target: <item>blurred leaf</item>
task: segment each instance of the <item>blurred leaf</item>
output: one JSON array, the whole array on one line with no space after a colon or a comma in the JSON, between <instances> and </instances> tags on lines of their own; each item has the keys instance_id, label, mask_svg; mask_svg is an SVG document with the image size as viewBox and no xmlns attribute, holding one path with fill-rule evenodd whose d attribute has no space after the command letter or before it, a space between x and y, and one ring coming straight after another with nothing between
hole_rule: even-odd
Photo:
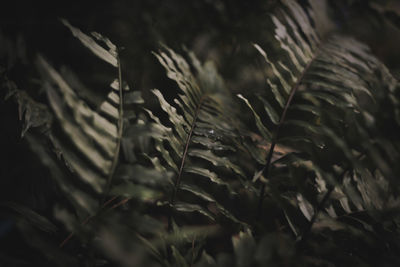
<instances>
[{"instance_id":1,"label":"blurred leaf","mask_svg":"<svg viewBox=\"0 0 400 267\"><path fill-rule=\"evenodd\" d=\"M18 214L18 216L24 219L31 224L37 228L43 231L50 233L56 233L59 229L51 222L48 219L34 211L24 206L17 203L11 202L1 202L0 205L4 207L12 210Z\"/></svg>"}]
</instances>

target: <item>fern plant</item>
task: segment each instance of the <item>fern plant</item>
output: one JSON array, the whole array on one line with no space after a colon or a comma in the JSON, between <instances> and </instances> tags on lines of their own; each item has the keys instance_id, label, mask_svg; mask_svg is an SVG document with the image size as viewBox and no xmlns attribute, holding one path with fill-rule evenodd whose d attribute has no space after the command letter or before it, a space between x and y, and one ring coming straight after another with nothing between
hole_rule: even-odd
<instances>
[{"instance_id":1,"label":"fern plant","mask_svg":"<svg viewBox=\"0 0 400 267\"><path fill-rule=\"evenodd\" d=\"M298 243L303 245L313 229L329 228L334 231L348 230L355 235L360 235L359 228L355 231L353 223L342 218L353 220L363 225L363 230L368 232L378 225L391 224L378 214L390 213L396 204L396 176L381 159L396 162L398 153L387 149L399 146L395 140L381 142L373 135L380 131L376 128L376 124L381 118L375 113L381 106L382 96L391 98L392 105L396 105L395 94L398 83L381 63L371 56L367 47L351 38L330 33L324 36L312 26L312 21L317 25L321 23L317 17L312 17L314 10L305 10L293 1L283 1L283 7L272 20L276 28L275 35L282 49L288 53L287 62L272 62L265 51L258 45L254 45L265 60L274 76L267 80L273 97L258 96L265 110L265 116L257 114L247 99L239 95L253 111L257 127L263 137L271 142L265 163L253 180L261 180L259 213L263 213L263 202L265 198L277 199L282 208L288 223ZM291 146L295 151L277 160L272 161L275 146L280 143ZM297 227L292 218L296 216L293 207L298 207L308 221L303 227ZM291 187L282 194L280 186ZM359 219L358 212L371 218ZM267 125L274 125L271 131ZM263 123L260 118L266 118Z\"/></svg>"},{"instance_id":2,"label":"fern plant","mask_svg":"<svg viewBox=\"0 0 400 267\"><path fill-rule=\"evenodd\" d=\"M144 266L255 266L278 265L311 266L374 265L379 261L364 252L373 250L383 255L381 261L387 265L400 263L396 252L399 248L398 179L399 142L396 135L389 135L387 128L399 128L398 82L380 61L373 56L367 46L338 32L325 13L325 1L309 1L310 5L291 0L282 0L271 16L265 18L274 28L274 42L252 45L264 61L265 88L255 95L243 91L234 98L212 61L202 63L187 48L184 57L164 45L153 54L180 91L172 93L156 89L150 90L158 102L157 109L145 103L139 91L132 91L125 83L117 47L108 39L97 33L88 36L65 20L60 20L84 46L114 69L115 80L110 81L110 91L104 100L98 101L88 98L93 92L82 87L76 77L59 72L41 55L36 61L48 105L36 101L12 82L5 78L5 86L19 105L20 119L24 118L22 134L50 172L66 201L54 206L54 218L47 218L15 203L2 203L23 217L20 226L23 233L36 236L34 246L45 253L50 263L62 266Z\"/></svg>"}]
</instances>

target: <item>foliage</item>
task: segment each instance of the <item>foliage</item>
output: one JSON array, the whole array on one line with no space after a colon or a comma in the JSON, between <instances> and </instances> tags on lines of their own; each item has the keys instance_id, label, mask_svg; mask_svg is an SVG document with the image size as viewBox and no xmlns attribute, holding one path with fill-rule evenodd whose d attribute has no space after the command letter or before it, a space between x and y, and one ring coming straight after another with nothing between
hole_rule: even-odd
<instances>
[{"instance_id":1,"label":"foliage","mask_svg":"<svg viewBox=\"0 0 400 267\"><path fill-rule=\"evenodd\" d=\"M72 71L58 70L42 55L36 55L34 77L40 76L40 93L22 90L3 73L3 88L7 90L7 97L16 100L22 125L22 135L55 182L61 200L53 204L51 214L46 216L17 203L8 201L0 204L17 218L19 229L28 244L44 255L49 266L345 266L397 266L400 262L397 252L400 248L399 237L399 167L395 165L400 159L398 134L400 129L399 82L366 45L340 32L327 14L329 7L325 1L308 1L283 0L272 8L265 21L273 31L267 40L252 44L266 85L260 90L235 89L234 95L212 61L201 62L187 47L181 55L164 44L153 54L178 89L173 92L153 88L151 97L142 97L141 91L131 89L124 80L119 48L99 33L86 34L62 18L61 23L110 71L109 90L104 94L88 89Z\"/></svg>"}]
</instances>

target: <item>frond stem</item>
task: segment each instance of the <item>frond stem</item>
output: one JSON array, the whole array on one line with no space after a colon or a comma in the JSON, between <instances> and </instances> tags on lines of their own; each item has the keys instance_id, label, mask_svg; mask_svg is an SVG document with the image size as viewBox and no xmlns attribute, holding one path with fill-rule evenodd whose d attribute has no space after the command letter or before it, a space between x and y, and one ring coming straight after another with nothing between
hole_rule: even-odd
<instances>
[{"instance_id":1,"label":"frond stem","mask_svg":"<svg viewBox=\"0 0 400 267\"><path fill-rule=\"evenodd\" d=\"M204 101L207 97L207 94L204 94L201 98L197 107L196 108L191 126L185 142L185 147L183 152L180 166L178 176L175 182L174 189L171 197L170 204L173 205L175 201L177 193L178 192L182 177L184 167L186 160L190 142L197 121L198 115L198 114ZM172 219L171 215L169 215L168 220L168 230L171 231L172 229Z\"/></svg>"},{"instance_id":2,"label":"frond stem","mask_svg":"<svg viewBox=\"0 0 400 267\"><path fill-rule=\"evenodd\" d=\"M333 186L329 186L323 198L316 208L312 217L310 221L305 230L304 230L302 235L300 235L296 241L297 241L299 245L305 242L306 238L311 231L312 227L314 224L318 216L319 212L323 209L330 197L335 187Z\"/></svg>"},{"instance_id":3,"label":"frond stem","mask_svg":"<svg viewBox=\"0 0 400 267\"><path fill-rule=\"evenodd\" d=\"M120 59L119 54L119 52L117 57L118 67L118 77L119 89L118 87L119 93L119 112L118 123L117 144L116 149L113 160L107 180L107 184L104 192L104 196L106 196L109 192L111 185L112 180L115 173L119 158L121 142L122 137L123 133L124 122L123 121L123 97L122 76L122 72ZM104 202L104 199L101 201Z\"/></svg>"},{"instance_id":4,"label":"frond stem","mask_svg":"<svg viewBox=\"0 0 400 267\"><path fill-rule=\"evenodd\" d=\"M60 248L64 247L68 242L74 235L74 232L71 232L59 245ZM114 196L108 200L102 205L101 209L103 209L106 207L116 199L118 198L118 196ZM81 225L83 226L90 222L97 214L93 215L91 215L86 218L86 219L82 221ZM110 209L112 209L118 204L116 204ZM126 202L125 200L124 204Z\"/></svg>"},{"instance_id":5,"label":"frond stem","mask_svg":"<svg viewBox=\"0 0 400 267\"><path fill-rule=\"evenodd\" d=\"M203 95L200 100L195 112L191 126L191 127L185 142L185 149L184 149L182 157L179 171L178 176L175 182L174 191L171 198L171 204L174 204L175 198L181 182L183 171L183 170L187 156L189 146L196 122L197 122L198 114L203 103L206 98L206 95Z\"/></svg>"},{"instance_id":6,"label":"frond stem","mask_svg":"<svg viewBox=\"0 0 400 267\"><path fill-rule=\"evenodd\" d=\"M262 170L262 175L267 178L269 174L270 167L273 155L280 129L286 117L287 112L290 106L294 96L301 84L307 72L312 64L319 54L319 49L311 60L307 64L302 72L300 76L292 88L283 110L278 124L275 129L271 142L271 145L266 159L266 163ZM264 201L265 187L265 183L262 183L260 191L257 216L259 218L261 214L263 199Z\"/></svg>"}]
</instances>

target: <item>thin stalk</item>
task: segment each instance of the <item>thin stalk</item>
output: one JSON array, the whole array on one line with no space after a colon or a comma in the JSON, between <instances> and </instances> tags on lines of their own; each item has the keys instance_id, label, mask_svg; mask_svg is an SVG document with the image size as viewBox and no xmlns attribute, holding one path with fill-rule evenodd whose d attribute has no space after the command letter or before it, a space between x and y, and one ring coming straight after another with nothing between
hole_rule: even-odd
<instances>
[{"instance_id":1,"label":"thin stalk","mask_svg":"<svg viewBox=\"0 0 400 267\"><path fill-rule=\"evenodd\" d=\"M320 211L323 209L330 197L335 187L334 185L329 185L328 189L320 203L318 205L310 222L305 229L302 234L298 239L297 241L299 245L305 242L306 239L311 231L312 227L316 220ZM344 176L349 170L344 170L340 175L340 180L342 180ZM361 155L356 158L359 159L364 156L362 155Z\"/></svg>"},{"instance_id":2,"label":"thin stalk","mask_svg":"<svg viewBox=\"0 0 400 267\"><path fill-rule=\"evenodd\" d=\"M114 209L128 202L131 198L132 197L126 197L117 203L112 206L108 209L109 211ZM72 232L60 243L59 247L61 248L67 244L70 239L74 236L74 233ZM116 199L118 198L118 196L114 196L104 203L98 213L109 205ZM88 224L97 214L95 215L91 215L86 218L81 224L82 226Z\"/></svg>"},{"instance_id":3,"label":"thin stalk","mask_svg":"<svg viewBox=\"0 0 400 267\"><path fill-rule=\"evenodd\" d=\"M178 176L175 182L174 189L171 197L170 204L173 206L175 202L176 196L179 189L182 177L184 167L186 160L190 142L197 120L200 109L206 98L206 95L203 95L200 100L195 112L191 126L190 130L187 136L185 143L185 147L183 152L179 170ZM171 213L168 218L168 230L171 231L172 229L172 218Z\"/></svg>"},{"instance_id":4,"label":"thin stalk","mask_svg":"<svg viewBox=\"0 0 400 267\"><path fill-rule=\"evenodd\" d=\"M334 186L330 186L324 196L320 203L318 205L314 213L314 214L309 223L303 232L303 233L297 240L299 244L304 243L304 242L311 231L312 227L314 224L317 218L319 213L323 208L328 200L329 200L330 196L334 189Z\"/></svg>"},{"instance_id":5,"label":"thin stalk","mask_svg":"<svg viewBox=\"0 0 400 267\"><path fill-rule=\"evenodd\" d=\"M192 267L194 263L195 255L194 251L196 238L195 236L192 241L191 248L192 255L191 256L191 260L190 267Z\"/></svg>"},{"instance_id":6,"label":"thin stalk","mask_svg":"<svg viewBox=\"0 0 400 267\"><path fill-rule=\"evenodd\" d=\"M275 129L271 142L271 145L266 159L266 163L262 170L262 175L268 179L272 159L274 151L277 141L281 127L286 117L287 112L290 106L294 96L301 84L307 72L319 53L317 52L311 60L307 64L301 74L299 78L291 90L288 98L285 105L278 124ZM262 204L264 199L265 189L265 183L262 183L259 199L257 216L258 218L261 216Z\"/></svg>"},{"instance_id":7,"label":"thin stalk","mask_svg":"<svg viewBox=\"0 0 400 267\"><path fill-rule=\"evenodd\" d=\"M64 247L68 242L74 235L74 232L71 232L59 245L60 248ZM104 203L101 208L97 213L99 212L106 207L116 199L118 198L118 196L114 196ZM93 215L91 215L86 218L86 219L82 221L81 225L83 226L90 222L97 214ZM115 205L112 207L113 208Z\"/></svg>"},{"instance_id":8,"label":"thin stalk","mask_svg":"<svg viewBox=\"0 0 400 267\"><path fill-rule=\"evenodd\" d=\"M122 78L122 74L120 58L118 52L117 60L118 64L118 68L119 94L119 101L120 99L119 108L118 127L117 142L116 151L115 151L113 160L107 180L107 184L104 192L104 196L106 196L109 192L111 185L118 163L120 151L121 141L123 133L123 126L124 128L123 121L123 95Z\"/></svg>"}]
</instances>

